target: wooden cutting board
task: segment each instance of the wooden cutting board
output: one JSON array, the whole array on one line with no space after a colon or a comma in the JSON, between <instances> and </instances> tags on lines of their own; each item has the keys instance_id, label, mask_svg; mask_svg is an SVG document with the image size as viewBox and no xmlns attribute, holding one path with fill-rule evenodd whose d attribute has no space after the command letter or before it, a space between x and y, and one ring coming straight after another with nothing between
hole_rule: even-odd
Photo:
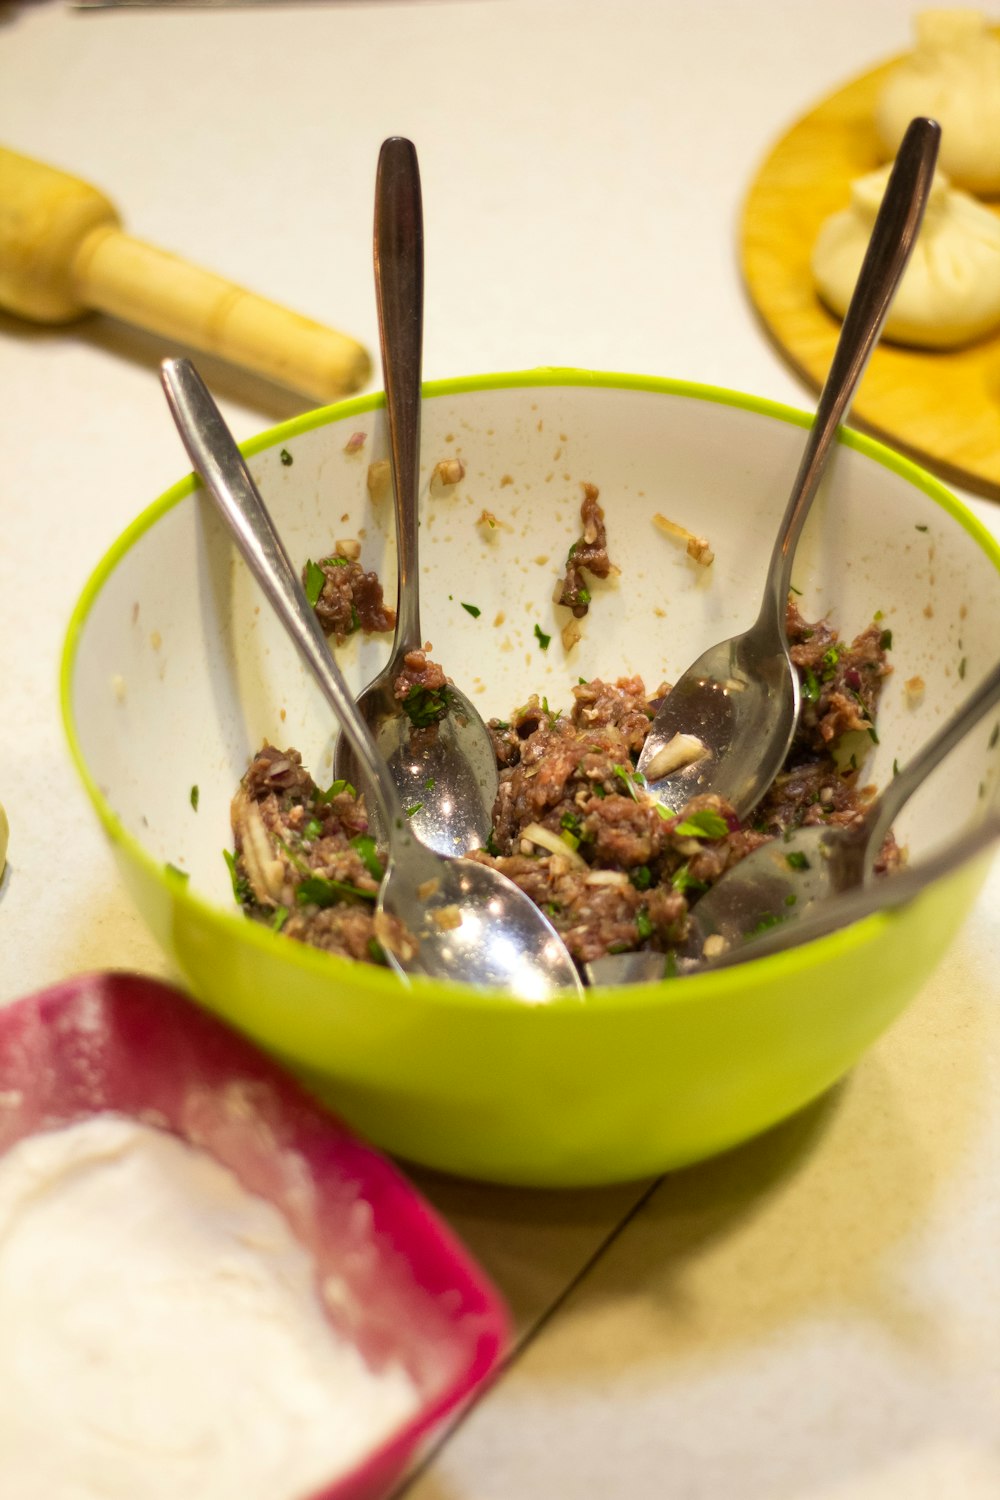
<instances>
[{"instance_id":1,"label":"wooden cutting board","mask_svg":"<svg viewBox=\"0 0 1000 1500\"><path fill-rule=\"evenodd\" d=\"M872 120L875 101L891 61L845 85L794 125L768 155L750 189L743 209L740 244L742 271L751 299L768 335L802 378L818 391L828 371L841 324L820 303L810 271L810 255L822 221L848 204L850 182L884 163ZM947 481L994 500L1000 500L1000 332L960 351L921 352L881 343L873 355L848 417L850 425L866 430Z\"/></svg>"}]
</instances>

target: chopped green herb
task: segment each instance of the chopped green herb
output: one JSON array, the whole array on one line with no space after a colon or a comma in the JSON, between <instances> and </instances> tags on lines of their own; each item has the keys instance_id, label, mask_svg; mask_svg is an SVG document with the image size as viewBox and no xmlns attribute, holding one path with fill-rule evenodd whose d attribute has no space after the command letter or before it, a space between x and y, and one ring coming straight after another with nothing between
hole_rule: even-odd
<instances>
[{"instance_id":1,"label":"chopped green herb","mask_svg":"<svg viewBox=\"0 0 1000 1500\"><path fill-rule=\"evenodd\" d=\"M428 727L440 721L448 711L451 699L451 695L446 685L437 690L420 685L412 685L403 701L403 707L412 724L418 728Z\"/></svg>"},{"instance_id":2,"label":"chopped green herb","mask_svg":"<svg viewBox=\"0 0 1000 1500\"><path fill-rule=\"evenodd\" d=\"M789 892L784 899L784 903L787 908L795 905L797 901L797 897L794 892Z\"/></svg>"},{"instance_id":3,"label":"chopped green herb","mask_svg":"<svg viewBox=\"0 0 1000 1500\"><path fill-rule=\"evenodd\" d=\"M301 834L305 840L311 841L323 835L323 823L314 817L307 822Z\"/></svg>"},{"instance_id":4,"label":"chopped green herb","mask_svg":"<svg viewBox=\"0 0 1000 1500\"><path fill-rule=\"evenodd\" d=\"M321 907L328 907L344 900L359 899L373 903L377 897L375 892L364 890L348 882L337 881L316 875L311 875L301 881L296 890L296 901L300 904L314 904Z\"/></svg>"},{"instance_id":5,"label":"chopped green herb","mask_svg":"<svg viewBox=\"0 0 1000 1500\"><path fill-rule=\"evenodd\" d=\"M821 664L823 668L823 679L827 681L831 680L835 674L836 666L839 660L840 652L836 646L831 646L823 655L821 659Z\"/></svg>"},{"instance_id":6,"label":"chopped green herb","mask_svg":"<svg viewBox=\"0 0 1000 1500\"><path fill-rule=\"evenodd\" d=\"M289 913L289 909L284 906L278 906L275 910L271 923L272 929L276 932L280 932L288 917Z\"/></svg>"},{"instance_id":7,"label":"chopped green herb","mask_svg":"<svg viewBox=\"0 0 1000 1500\"><path fill-rule=\"evenodd\" d=\"M676 870L671 878L671 883L674 889L681 893L690 892L694 893L704 891L706 888L703 882L699 881L691 875L689 864L685 863Z\"/></svg>"},{"instance_id":8,"label":"chopped green herb","mask_svg":"<svg viewBox=\"0 0 1000 1500\"><path fill-rule=\"evenodd\" d=\"M422 801L414 804L405 809L405 814L407 818L411 818L417 814L422 808L424 804Z\"/></svg>"},{"instance_id":9,"label":"chopped green herb","mask_svg":"<svg viewBox=\"0 0 1000 1500\"><path fill-rule=\"evenodd\" d=\"M499 857L500 851L496 843L493 829L491 828L484 847L487 853L494 857Z\"/></svg>"},{"instance_id":10,"label":"chopped green herb","mask_svg":"<svg viewBox=\"0 0 1000 1500\"><path fill-rule=\"evenodd\" d=\"M570 849L574 851L578 849L580 841L579 837L575 834L564 828L560 833L559 837Z\"/></svg>"},{"instance_id":11,"label":"chopped green herb","mask_svg":"<svg viewBox=\"0 0 1000 1500\"><path fill-rule=\"evenodd\" d=\"M806 668L803 677L803 695L807 702L816 703L820 696L820 684L812 668Z\"/></svg>"},{"instance_id":12,"label":"chopped green herb","mask_svg":"<svg viewBox=\"0 0 1000 1500\"><path fill-rule=\"evenodd\" d=\"M763 915L751 930L751 934L758 934L768 930L779 924L784 919L779 915L768 913Z\"/></svg>"},{"instance_id":13,"label":"chopped green herb","mask_svg":"<svg viewBox=\"0 0 1000 1500\"><path fill-rule=\"evenodd\" d=\"M638 802L639 797L635 772L632 767L621 764L614 764L612 768L613 774L622 784L626 792L633 800Z\"/></svg>"},{"instance_id":14,"label":"chopped green herb","mask_svg":"<svg viewBox=\"0 0 1000 1500\"><path fill-rule=\"evenodd\" d=\"M198 785L192 785L189 796L192 809L198 811L200 793Z\"/></svg>"},{"instance_id":15,"label":"chopped green herb","mask_svg":"<svg viewBox=\"0 0 1000 1500\"><path fill-rule=\"evenodd\" d=\"M790 593L800 597L802 596L802 591L795 587L790 585L789 590Z\"/></svg>"},{"instance_id":16,"label":"chopped green herb","mask_svg":"<svg viewBox=\"0 0 1000 1500\"><path fill-rule=\"evenodd\" d=\"M540 625L536 623L534 630L534 634L539 643L542 650L547 650L551 641L551 636L542 631Z\"/></svg>"},{"instance_id":17,"label":"chopped green herb","mask_svg":"<svg viewBox=\"0 0 1000 1500\"><path fill-rule=\"evenodd\" d=\"M327 567L345 567L349 566L349 559L345 556L338 554L334 554L321 559L320 566L324 568Z\"/></svg>"},{"instance_id":18,"label":"chopped green herb","mask_svg":"<svg viewBox=\"0 0 1000 1500\"><path fill-rule=\"evenodd\" d=\"M306 596L310 605L315 609L326 581L325 574L322 568L311 559L308 559L305 566L305 579L304 584Z\"/></svg>"},{"instance_id":19,"label":"chopped green herb","mask_svg":"<svg viewBox=\"0 0 1000 1500\"><path fill-rule=\"evenodd\" d=\"M473 604L463 602L461 607L474 618L478 618L481 614L481 609Z\"/></svg>"},{"instance_id":20,"label":"chopped green herb","mask_svg":"<svg viewBox=\"0 0 1000 1500\"><path fill-rule=\"evenodd\" d=\"M652 873L647 865L640 865L632 869L629 873L629 879L632 885L637 889L641 891L649 889L652 882Z\"/></svg>"},{"instance_id":21,"label":"chopped green herb","mask_svg":"<svg viewBox=\"0 0 1000 1500\"><path fill-rule=\"evenodd\" d=\"M371 836L366 834L360 834L350 839L350 844L358 853L369 874L377 880L382 881L385 872L379 859L375 842Z\"/></svg>"},{"instance_id":22,"label":"chopped green herb","mask_svg":"<svg viewBox=\"0 0 1000 1500\"><path fill-rule=\"evenodd\" d=\"M385 952L381 944L373 937L369 939L367 946L367 951L372 962L382 966L387 966L387 960Z\"/></svg>"},{"instance_id":23,"label":"chopped green herb","mask_svg":"<svg viewBox=\"0 0 1000 1500\"><path fill-rule=\"evenodd\" d=\"M239 874L237 859L232 851L224 848L223 855L230 873L234 897L239 904L243 905L251 898L252 890L249 880L245 877Z\"/></svg>"},{"instance_id":24,"label":"chopped green herb","mask_svg":"<svg viewBox=\"0 0 1000 1500\"><path fill-rule=\"evenodd\" d=\"M291 466L293 462L293 457L287 449L283 448L279 452L280 461L283 466Z\"/></svg>"},{"instance_id":25,"label":"chopped green herb","mask_svg":"<svg viewBox=\"0 0 1000 1500\"><path fill-rule=\"evenodd\" d=\"M639 939L644 940L651 936L654 930L653 924L645 907L640 907L636 916L636 923Z\"/></svg>"},{"instance_id":26,"label":"chopped green herb","mask_svg":"<svg viewBox=\"0 0 1000 1500\"><path fill-rule=\"evenodd\" d=\"M353 785L342 777L333 781L326 791L319 791L315 799L318 803L325 805L333 801L338 795L345 793L356 799L357 792Z\"/></svg>"},{"instance_id":27,"label":"chopped green herb","mask_svg":"<svg viewBox=\"0 0 1000 1500\"><path fill-rule=\"evenodd\" d=\"M925 524L917 524L915 529L919 532L927 533L929 527Z\"/></svg>"},{"instance_id":28,"label":"chopped green herb","mask_svg":"<svg viewBox=\"0 0 1000 1500\"><path fill-rule=\"evenodd\" d=\"M878 745L880 742L875 726L871 725L867 727L867 732L874 744Z\"/></svg>"},{"instance_id":29,"label":"chopped green herb","mask_svg":"<svg viewBox=\"0 0 1000 1500\"><path fill-rule=\"evenodd\" d=\"M701 809L674 826L674 832L682 836L715 840L725 837L729 831L728 823L722 815L713 809Z\"/></svg>"},{"instance_id":30,"label":"chopped green herb","mask_svg":"<svg viewBox=\"0 0 1000 1500\"><path fill-rule=\"evenodd\" d=\"M789 866L794 869L801 870L810 869L810 864L809 859L803 851L792 851L786 855L786 861Z\"/></svg>"},{"instance_id":31,"label":"chopped green herb","mask_svg":"<svg viewBox=\"0 0 1000 1500\"><path fill-rule=\"evenodd\" d=\"M424 783L425 789L429 791L433 789L436 783L434 777L428 777Z\"/></svg>"},{"instance_id":32,"label":"chopped green herb","mask_svg":"<svg viewBox=\"0 0 1000 1500\"><path fill-rule=\"evenodd\" d=\"M893 642L893 634L890 629L886 629L881 632L879 644L882 650L891 650Z\"/></svg>"}]
</instances>

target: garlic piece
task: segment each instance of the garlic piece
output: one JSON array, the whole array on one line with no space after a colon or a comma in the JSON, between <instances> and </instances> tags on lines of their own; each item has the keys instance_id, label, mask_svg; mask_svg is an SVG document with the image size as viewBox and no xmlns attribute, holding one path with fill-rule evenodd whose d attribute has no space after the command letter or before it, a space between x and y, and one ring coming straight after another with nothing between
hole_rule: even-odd
<instances>
[{"instance_id":1,"label":"garlic piece","mask_svg":"<svg viewBox=\"0 0 1000 1500\"><path fill-rule=\"evenodd\" d=\"M1000 218L966 193L952 187L944 174L937 172L933 182L921 230L885 323L883 338L902 344L927 348L950 348L966 344L1000 326ZM850 207L827 218L821 228L812 253L812 273L821 299L838 316L843 317L854 288L890 170L887 166L857 179L851 185Z\"/></svg>"},{"instance_id":2,"label":"garlic piece","mask_svg":"<svg viewBox=\"0 0 1000 1500\"><path fill-rule=\"evenodd\" d=\"M707 757L710 753L707 746L698 737L678 732L653 756L645 769L646 782L655 782L674 771L695 763Z\"/></svg>"}]
</instances>

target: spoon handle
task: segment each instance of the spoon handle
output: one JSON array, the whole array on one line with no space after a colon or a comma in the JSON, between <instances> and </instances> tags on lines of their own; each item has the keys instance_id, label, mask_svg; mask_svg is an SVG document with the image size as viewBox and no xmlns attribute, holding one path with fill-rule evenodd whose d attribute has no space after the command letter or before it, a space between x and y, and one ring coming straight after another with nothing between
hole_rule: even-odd
<instances>
[{"instance_id":1,"label":"spoon handle","mask_svg":"<svg viewBox=\"0 0 1000 1500\"><path fill-rule=\"evenodd\" d=\"M406 827L405 813L393 783L380 758L374 740L330 652L322 630L239 449L201 377L188 359L167 359L161 364L161 378L170 409L189 457L220 512L244 558L308 666L312 670L354 751L370 776L387 831Z\"/></svg>"},{"instance_id":2,"label":"spoon handle","mask_svg":"<svg viewBox=\"0 0 1000 1500\"><path fill-rule=\"evenodd\" d=\"M838 426L844 419L874 347L917 238L932 183L941 131L935 120L920 118L912 120L905 134L890 175L847 312L771 558L761 615L778 622L781 638L795 547L824 471Z\"/></svg>"},{"instance_id":3,"label":"spoon handle","mask_svg":"<svg viewBox=\"0 0 1000 1500\"><path fill-rule=\"evenodd\" d=\"M424 257L421 187L415 146L403 137L390 137L381 146L376 175L374 234L374 268L381 356L386 399L397 539L397 617L394 647L396 656L421 646L418 573L418 510Z\"/></svg>"},{"instance_id":4,"label":"spoon handle","mask_svg":"<svg viewBox=\"0 0 1000 1500\"><path fill-rule=\"evenodd\" d=\"M864 840L866 868L870 868L892 824L903 807L940 763L986 714L1000 702L1000 664L991 670L960 707L891 780L870 808L865 818L859 836Z\"/></svg>"}]
</instances>

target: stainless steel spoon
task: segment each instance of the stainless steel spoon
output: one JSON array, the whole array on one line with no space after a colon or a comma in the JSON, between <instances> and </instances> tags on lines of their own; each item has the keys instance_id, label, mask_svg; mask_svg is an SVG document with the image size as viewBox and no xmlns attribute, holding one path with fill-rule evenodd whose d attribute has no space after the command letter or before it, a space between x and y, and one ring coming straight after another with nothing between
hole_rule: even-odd
<instances>
[{"instance_id":1,"label":"stainless steel spoon","mask_svg":"<svg viewBox=\"0 0 1000 1500\"><path fill-rule=\"evenodd\" d=\"M425 727L416 726L393 689L409 652L424 645L419 612L418 515L423 287L423 237L420 178L415 148L409 140L395 136L383 142L377 167L374 233L374 265L397 533L397 614L390 659L356 700L410 815L410 827L424 843L443 853L462 854L487 843L498 786L498 765L488 729L468 697L450 682L443 691L444 715ZM334 774L356 784L363 773L349 739L341 735L335 748ZM379 825L377 801L372 809Z\"/></svg>"},{"instance_id":2,"label":"stainless steel spoon","mask_svg":"<svg viewBox=\"0 0 1000 1500\"><path fill-rule=\"evenodd\" d=\"M794 550L830 455L838 425L844 419L914 245L930 189L941 131L933 119L912 120L898 153L875 224L769 564L760 612L750 629L709 649L690 666L665 698L651 726L638 762L652 796L676 813L697 793L719 793L743 819L773 782L791 746L800 710L800 680L790 658L785 619Z\"/></svg>"},{"instance_id":3,"label":"stainless steel spoon","mask_svg":"<svg viewBox=\"0 0 1000 1500\"><path fill-rule=\"evenodd\" d=\"M588 985L657 982L726 967L767 956L817 940L879 912L893 911L908 904L933 884L986 853L1000 838L1000 810L994 808L978 823L913 867L905 867L890 878L880 878L848 889L817 904L794 921L771 925L754 937L752 952L737 944L708 959L701 954L694 959L685 952L668 954L643 951L597 959L583 966Z\"/></svg>"},{"instance_id":4,"label":"stainless steel spoon","mask_svg":"<svg viewBox=\"0 0 1000 1500\"><path fill-rule=\"evenodd\" d=\"M801 827L756 849L739 862L700 898L690 913L690 934L680 953L695 959L717 956L739 945L745 946L773 926L799 920L830 897L870 882L873 865L887 834L900 811L951 750L1000 700L1000 666L994 668L944 725L920 749L866 809L857 824ZM894 876L878 886L890 890Z\"/></svg>"},{"instance_id":5,"label":"stainless steel spoon","mask_svg":"<svg viewBox=\"0 0 1000 1500\"><path fill-rule=\"evenodd\" d=\"M167 400L190 459L264 593L325 696L366 771L366 781L377 801L386 831L387 867L378 895L377 911L398 918L414 941L413 951L386 952L396 971L486 986L503 986L523 999L537 1001L582 991L576 968L563 942L541 911L510 881L495 869L466 858L449 858L425 846L414 834L395 784L330 652L321 628L239 450L209 392L189 360L165 360L161 368Z\"/></svg>"}]
</instances>

